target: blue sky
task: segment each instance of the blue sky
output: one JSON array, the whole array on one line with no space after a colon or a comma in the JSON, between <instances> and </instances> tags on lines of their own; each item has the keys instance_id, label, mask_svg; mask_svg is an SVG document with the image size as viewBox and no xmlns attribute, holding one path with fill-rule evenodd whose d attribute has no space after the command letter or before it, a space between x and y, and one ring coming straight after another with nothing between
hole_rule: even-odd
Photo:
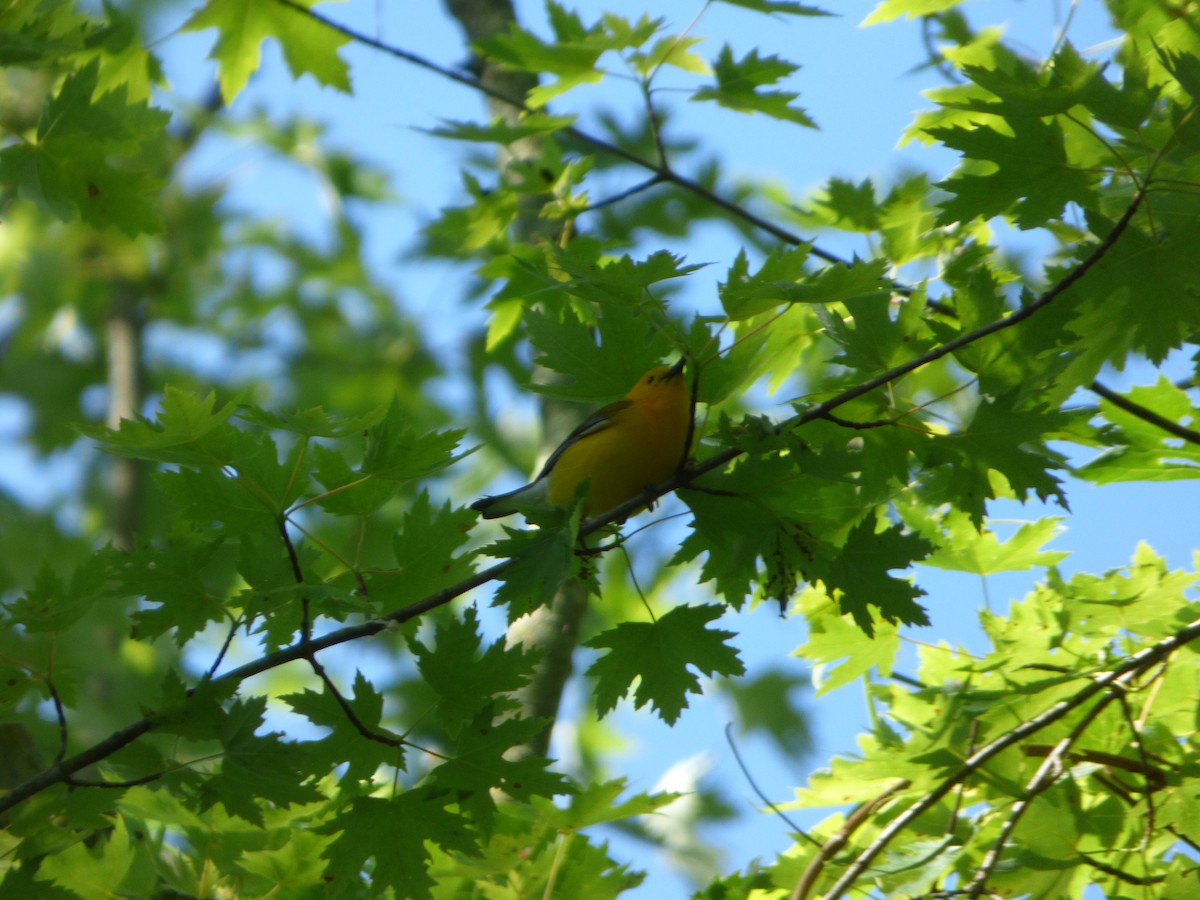
<instances>
[{"instance_id":1,"label":"blue sky","mask_svg":"<svg viewBox=\"0 0 1200 900\"><path fill-rule=\"evenodd\" d=\"M789 84L821 130L786 129L771 120L667 98L677 132L700 139L735 171L769 179L799 198L832 177L886 181L914 168L942 178L956 165L953 154L900 140L914 113L931 105L920 92L938 83L930 74L910 72L922 57L920 31L915 21L860 27L874 2L826 3L836 18L773 19L721 4L658 1L649 12L683 28L705 10L690 32L708 38L696 51L712 59L726 40L739 52L776 53L803 66ZM400 259L426 220L462 196L456 161L466 149L423 133L443 119L481 118L483 101L468 90L364 47L345 48L356 91L352 97L289 78L277 51L266 50L263 70L233 107L236 114L261 106L276 118L298 110L326 125L330 143L350 147L391 174L401 202L394 209L369 214L366 246L367 260L394 282L405 313L425 321L430 340L451 373L458 369L465 328L482 327L480 310L455 306L453 317L442 314L460 295L470 273L448 264L421 266ZM636 790L651 790L670 769L700 765L744 814L705 836L725 850L726 869L788 848L787 828L774 816L755 812L759 804L725 743L724 726L733 717L725 699L711 691L672 728L626 706L615 714L631 740L612 761ZM1190 564L1191 547L1179 517L1200 498L1195 484L1072 489L1073 512L1052 548L1071 551L1063 571L1100 571L1127 562L1139 539L1146 539L1175 566ZM229 179L229 201L278 211L280 222L314 241L324 241L322 197L310 178L256 151L218 144L197 157L191 177ZM854 751L854 736L868 722L861 687L852 685L818 701L806 698L817 745L812 755L788 758L760 737L740 739L739 748L758 785L774 800L787 801L794 787L833 753ZM465 61L460 32L435 3L353 3L321 7L331 17L448 66ZM985 594L978 578L923 569L918 574L934 624L912 636L983 648L976 617ZM973 24L1001 27L1029 56L1043 58L1054 45L1073 6L1068 2L977 0L961 7ZM751 673L773 665L809 677L808 666L791 654L804 639L799 621L782 622L765 607L730 620ZM700 306L714 303L715 285L737 249L725 229L705 226L685 246L669 248L693 261L716 261L706 275L691 279L696 293L686 300ZM618 855L651 873L635 897L680 896L685 884L643 845L609 834ZM614 80L561 97L554 111L586 111L599 102L628 120L640 110L634 86ZM1101 3L1084 1L1073 13L1068 37L1082 53L1103 52L1111 35ZM208 46L210 35L172 36L189 51L167 54L171 79L180 95L197 97L212 76L203 68L174 69L169 61L196 59L195 45ZM999 611L1031 587L1036 572L990 578L987 591ZM586 21L607 10L635 18L647 10L643 4L623 0L575 6ZM1013 503L992 510L998 519L1026 520L1067 511ZM520 1L517 14L526 26L545 31L541 3ZM1149 373L1112 374L1115 386L1150 380ZM830 811L791 814L800 825L813 824ZM1046 246L1035 236L1017 236L1021 247ZM865 246L848 241L834 251L865 253ZM577 685L566 704L586 702ZM453 397L452 376L443 387Z\"/></svg>"},{"instance_id":2,"label":"blue sky","mask_svg":"<svg viewBox=\"0 0 1200 900\"><path fill-rule=\"evenodd\" d=\"M954 156L913 143L897 146L915 111L931 106L919 93L936 82L931 74L909 72L921 58L920 29L912 21L860 28L873 2L825 3L838 18L773 19L718 3L703 13L692 33L710 38L696 52L712 59L726 40L739 52L776 53L803 65L789 85L821 130L787 129L770 120L668 98L678 113L674 128L702 140L734 170L773 180L799 198L831 177L887 180L913 167L942 178L955 164ZM274 47L266 49L263 69L232 108L237 115L262 107L274 119L300 111L327 126L330 144L351 148L389 173L401 201L389 211L355 212L367 225L367 260L395 286L404 313L423 321L431 342L449 372L460 370L466 328L482 328L482 312L456 305L470 272L447 264L419 265L402 259L424 221L461 197L457 161L465 149L423 133L443 119L481 118L483 101L470 91L369 49L350 46L342 54L352 63L353 96L318 87L308 77L293 83ZM992 510L997 518L1029 520L1043 514L1068 516L1052 548L1071 551L1064 571L1102 571L1126 562L1143 538L1176 567L1191 565L1193 523L1183 516L1200 502L1200 484L1113 485L1100 490L1071 488L1072 512L1006 503ZM614 762L638 790L650 790L672 765L703 756L711 779L747 811L758 804L725 743L726 701L714 694L698 702L672 730L649 715L622 708L616 716L633 737ZM315 242L328 241L321 190L306 173L232 139L207 141L189 167L187 178L227 182L229 202L277 214L280 224ZM849 686L827 701L804 701L813 717L817 751L803 758L782 757L764 739L744 738L740 748L758 784L775 800L786 801L794 787L833 753L853 751L855 734L867 724L860 686ZM460 34L438 3L385 3L354 1L319 7L324 14L448 66L466 60ZM915 636L982 647L975 617L984 597L979 580L925 569L918 574L934 624ZM1044 57L1073 6L1064 0L976 0L961 7L975 25L1001 25L1031 56ZM807 666L790 654L805 639L798 620L782 623L772 609L761 609L731 618L750 671L776 665L808 676ZM726 850L726 869L787 849L787 830L776 817L751 812L707 835ZM178 34L164 21L160 47L175 98L194 100L208 90L213 70L196 64L212 43L212 34ZM687 303L715 306L715 285L737 250L726 230L708 226L674 252L716 264L693 281ZM616 853L652 874L634 897L680 896L683 884L642 846L612 835ZM564 97L555 111L580 110L599 99L629 119L639 110L635 88L615 82ZM1110 34L1100 2L1082 0L1068 34L1078 50L1102 52ZM988 582L993 608L1000 610L1030 587L1035 573L1018 573ZM682 27L697 17L703 3L655 2L650 12ZM584 20L609 10L635 18L646 10L639 2L579 3ZM545 21L540 3L519 1L517 14L531 28ZM1111 373L1113 387L1150 381L1151 373ZM865 252L864 245L827 245L839 253ZM457 393L452 375L440 385L450 398ZM1039 247L1037 236L1020 238L1024 246ZM824 812L794 819L812 825Z\"/></svg>"}]
</instances>

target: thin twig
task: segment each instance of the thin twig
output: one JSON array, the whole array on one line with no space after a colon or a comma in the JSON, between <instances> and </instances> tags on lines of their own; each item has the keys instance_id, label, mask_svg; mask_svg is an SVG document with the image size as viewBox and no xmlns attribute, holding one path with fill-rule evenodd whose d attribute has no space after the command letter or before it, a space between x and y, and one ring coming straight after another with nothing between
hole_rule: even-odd
<instances>
[{"instance_id":1,"label":"thin twig","mask_svg":"<svg viewBox=\"0 0 1200 900\"><path fill-rule=\"evenodd\" d=\"M1163 875L1141 877L1132 875L1118 868L1104 863L1097 859L1093 859L1084 853L1079 853L1076 857L1080 863L1128 884L1142 886L1161 883L1165 881L1167 876Z\"/></svg>"},{"instance_id":2,"label":"thin twig","mask_svg":"<svg viewBox=\"0 0 1200 900\"><path fill-rule=\"evenodd\" d=\"M636 153L572 126L562 129L563 133L575 140L654 174L658 180L671 183L699 197L709 204L790 246L808 245L812 255L832 264L849 266L850 262L839 255L826 251L804 238L713 192L698 182L665 166L643 158ZM521 98L515 98L486 84L473 76L439 64L421 55L381 41L339 23L292 0L274 0L282 5L310 18L354 41L468 87L491 98L511 105L524 112L533 112ZM893 288L905 294L910 289L897 284Z\"/></svg>"},{"instance_id":3,"label":"thin twig","mask_svg":"<svg viewBox=\"0 0 1200 900\"><path fill-rule=\"evenodd\" d=\"M989 849L965 889L968 897L976 897L986 890L985 885L998 863L1016 827L1036 797L1054 785L1060 779L1064 760L1070 749L1083 735L1103 709L1118 696L1118 691L1111 691L1099 699L1081 718L1070 731L1053 747L1026 786L1021 796L1013 805L1002 825L994 844Z\"/></svg>"},{"instance_id":4,"label":"thin twig","mask_svg":"<svg viewBox=\"0 0 1200 900\"><path fill-rule=\"evenodd\" d=\"M406 742L399 737L375 731L364 723L330 677L314 651L305 655L305 659L337 703L347 719L363 738L397 748L402 748ZM292 564L294 578L298 585L304 585L303 572L294 546L287 529L287 519L281 517L279 521L280 534ZM312 636L311 603L306 593L301 597L302 609L302 619L301 632L302 643L309 644Z\"/></svg>"},{"instance_id":5,"label":"thin twig","mask_svg":"<svg viewBox=\"0 0 1200 900\"><path fill-rule=\"evenodd\" d=\"M581 211L583 213L595 211L620 202L664 182L664 178L656 173L643 181L613 195L590 204Z\"/></svg>"},{"instance_id":6,"label":"thin twig","mask_svg":"<svg viewBox=\"0 0 1200 900\"><path fill-rule=\"evenodd\" d=\"M911 780L901 779L871 800L856 807L847 817L842 827L823 844L818 852L808 864L790 895L789 900L804 900L815 885L825 866L849 840L853 833L890 800L897 793L911 787Z\"/></svg>"},{"instance_id":7,"label":"thin twig","mask_svg":"<svg viewBox=\"0 0 1200 900\"><path fill-rule=\"evenodd\" d=\"M1098 381L1093 381L1089 386L1090 390L1122 410L1190 443L1200 445L1200 433L1170 420L1147 408L1113 391Z\"/></svg>"},{"instance_id":8,"label":"thin twig","mask_svg":"<svg viewBox=\"0 0 1200 900\"><path fill-rule=\"evenodd\" d=\"M107 781L95 779L78 779L72 776L65 777L64 783L73 788L92 788L125 789L152 783L166 776L166 771L159 771L139 778L119 781Z\"/></svg>"},{"instance_id":9,"label":"thin twig","mask_svg":"<svg viewBox=\"0 0 1200 900\"><path fill-rule=\"evenodd\" d=\"M55 710L59 733L59 746L54 759L54 765L60 764L65 756L68 744L68 727L63 703L52 679L47 678L46 682Z\"/></svg>"},{"instance_id":10,"label":"thin twig","mask_svg":"<svg viewBox=\"0 0 1200 900\"><path fill-rule=\"evenodd\" d=\"M732 723L727 723L724 730L727 742L732 750L736 762L748 784L760 800L764 804L777 816L785 822L794 834L802 838L818 849L822 847L821 843L798 826L773 802L767 798L764 792L760 789L742 758L732 735Z\"/></svg>"},{"instance_id":11,"label":"thin twig","mask_svg":"<svg viewBox=\"0 0 1200 900\"><path fill-rule=\"evenodd\" d=\"M861 852L825 896L824 900L834 900L846 893L890 842L922 814L934 806L955 787L964 782L995 756L1062 718L1102 691L1110 690L1114 684L1144 671L1184 646L1200 637L1200 619L1196 619L1171 635L1129 657L1105 673L1097 673L1090 682L1071 696L1058 701L1040 713L997 738L968 757L959 768L885 826L870 845Z\"/></svg>"},{"instance_id":12,"label":"thin twig","mask_svg":"<svg viewBox=\"0 0 1200 900\"><path fill-rule=\"evenodd\" d=\"M212 679L224 658L225 658L240 625L239 617L233 617L230 628L216 657L206 672L204 677L208 680Z\"/></svg>"},{"instance_id":13,"label":"thin twig","mask_svg":"<svg viewBox=\"0 0 1200 900\"><path fill-rule=\"evenodd\" d=\"M323 665L317 659L313 653L306 658L315 673L319 677L335 700L348 720L363 738L395 748L401 749L409 743L398 736L374 730L363 722L329 676Z\"/></svg>"}]
</instances>

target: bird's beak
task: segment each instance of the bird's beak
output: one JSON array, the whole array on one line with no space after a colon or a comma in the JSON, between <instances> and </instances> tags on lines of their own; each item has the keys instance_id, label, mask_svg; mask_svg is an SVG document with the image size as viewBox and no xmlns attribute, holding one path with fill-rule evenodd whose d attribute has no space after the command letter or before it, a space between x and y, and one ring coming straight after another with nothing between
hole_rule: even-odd
<instances>
[{"instance_id":1,"label":"bird's beak","mask_svg":"<svg viewBox=\"0 0 1200 900\"><path fill-rule=\"evenodd\" d=\"M667 375L668 378L673 378L681 374L686 363L686 356L681 356L681 358L668 370Z\"/></svg>"}]
</instances>

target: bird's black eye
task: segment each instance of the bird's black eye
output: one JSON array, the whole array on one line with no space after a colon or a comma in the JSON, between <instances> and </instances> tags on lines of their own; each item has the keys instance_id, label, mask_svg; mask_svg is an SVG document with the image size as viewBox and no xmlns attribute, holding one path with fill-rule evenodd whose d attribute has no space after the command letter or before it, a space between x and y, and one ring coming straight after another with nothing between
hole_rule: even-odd
<instances>
[{"instance_id":1,"label":"bird's black eye","mask_svg":"<svg viewBox=\"0 0 1200 900\"><path fill-rule=\"evenodd\" d=\"M647 383L649 384L654 382L656 376L652 375L648 375L650 376L647 376Z\"/></svg>"}]
</instances>

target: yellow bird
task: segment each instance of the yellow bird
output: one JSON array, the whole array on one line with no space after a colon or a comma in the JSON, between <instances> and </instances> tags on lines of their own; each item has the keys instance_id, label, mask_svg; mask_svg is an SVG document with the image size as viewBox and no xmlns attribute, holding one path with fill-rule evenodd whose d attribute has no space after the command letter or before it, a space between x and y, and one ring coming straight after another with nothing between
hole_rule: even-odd
<instances>
[{"instance_id":1,"label":"yellow bird","mask_svg":"<svg viewBox=\"0 0 1200 900\"><path fill-rule=\"evenodd\" d=\"M583 509L585 516L599 515L618 506L647 488L667 480L679 467L686 451L691 413L689 391L682 374L685 360L681 358L675 365L656 367L645 373L622 400L608 405L589 416L554 450L533 482L508 493L485 497L471 505L486 518L502 517L518 511L517 504L562 506L568 504L581 482L590 482Z\"/></svg>"}]
</instances>

